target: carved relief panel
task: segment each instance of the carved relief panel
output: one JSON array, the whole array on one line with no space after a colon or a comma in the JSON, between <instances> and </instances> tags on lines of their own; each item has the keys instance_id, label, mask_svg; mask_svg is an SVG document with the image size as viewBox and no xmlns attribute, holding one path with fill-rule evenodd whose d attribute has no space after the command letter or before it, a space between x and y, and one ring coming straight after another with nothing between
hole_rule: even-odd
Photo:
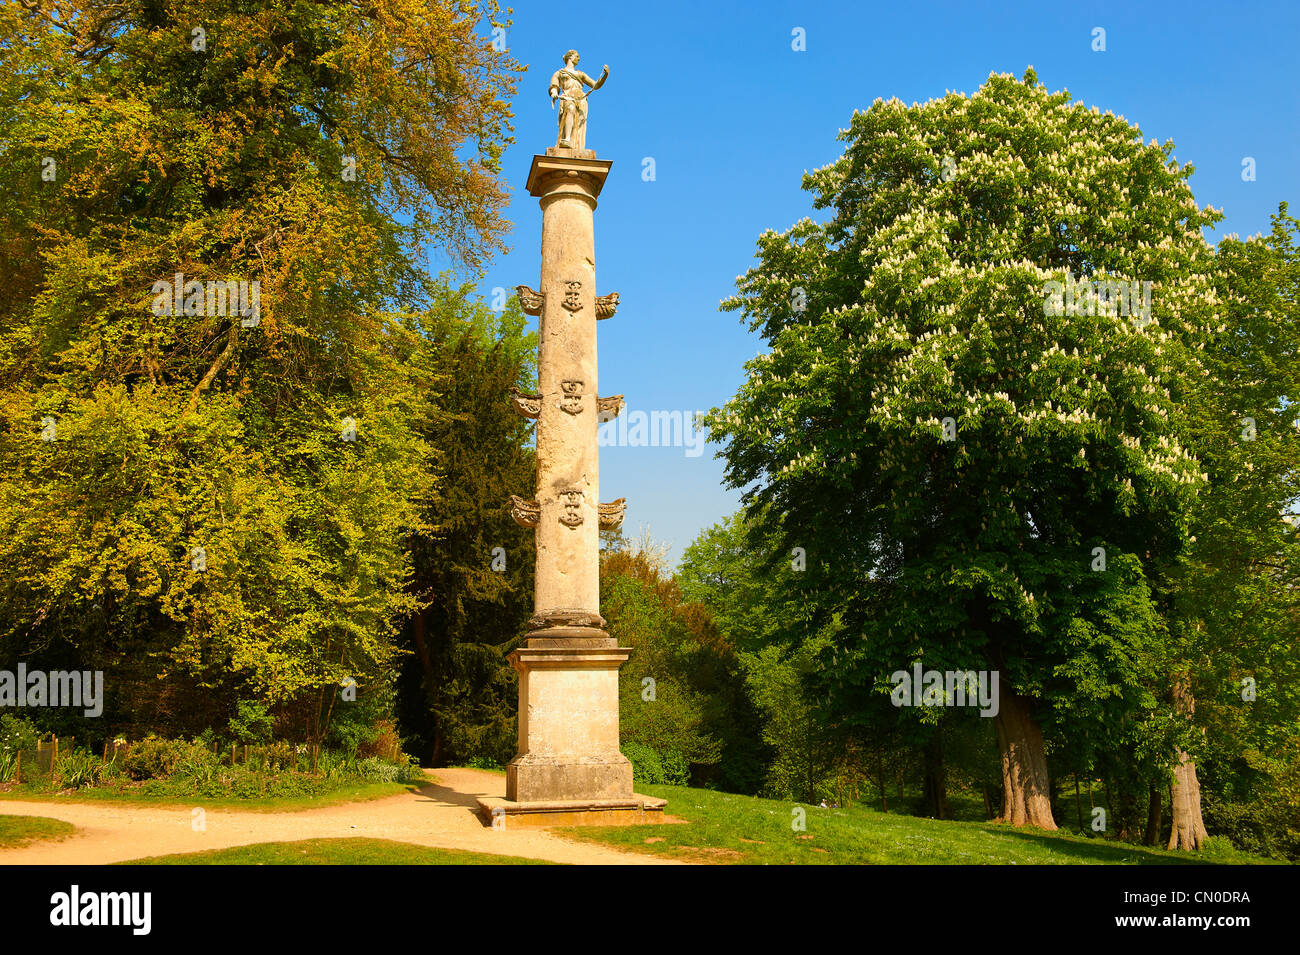
<instances>
[{"instance_id":1,"label":"carved relief panel","mask_svg":"<svg viewBox=\"0 0 1300 955\"><path fill-rule=\"evenodd\" d=\"M583 523L583 517L581 510L584 497L584 491L577 489L571 489L560 492L560 498L562 509L559 519L562 524L569 527L577 527Z\"/></svg>"},{"instance_id":2,"label":"carved relief panel","mask_svg":"<svg viewBox=\"0 0 1300 955\"><path fill-rule=\"evenodd\" d=\"M561 385L562 396L559 403L562 410L571 415L577 415L582 411L583 401L583 380L562 380Z\"/></svg>"},{"instance_id":3,"label":"carved relief panel","mask_svg":"<svg viewBox=\"0 0 1300 955\"><path fill-rule=\"evenodd\" d=\"M582 302L581 295L582 285L581 281L575 280L570 280L564 282L565 288L565 292L562 304L565 309L571 312L576 312L582 309Z\"/></svg>"}]
</instances>

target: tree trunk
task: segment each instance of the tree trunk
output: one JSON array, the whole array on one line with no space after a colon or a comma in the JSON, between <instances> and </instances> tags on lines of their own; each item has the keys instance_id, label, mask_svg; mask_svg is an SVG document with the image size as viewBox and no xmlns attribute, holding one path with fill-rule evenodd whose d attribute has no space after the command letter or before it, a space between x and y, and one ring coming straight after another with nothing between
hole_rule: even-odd
<instances>
[{"instance_id":1,"label":"tree trunk","mask_svg":"<svg viewBox=\"0 0 1300 955\"><path fill-rule=\"evenodd\" d=\"M816 748L813 736L813 723L810 716L805 722L805 751L807 755L806 764L806 778L805 783L806 795L805 802L810 805L816 802L815 768L816 762Z\"/></svg>"},{"instance_id":2,"label":"tree trunk","mask_svg":"<svg viewBox=\"0 0 1300 955\"><path fill-rule=\"evenodd\" d=\"M1005 688L1001 692L1000 708L995 721L1001 756L1003 787L1003 808L1001 820L1017 826L1027 825L1048 830L1056 830L1057 826L1052 816L1049 799L1049 780L1041 729L1032 717L1027 699Z\"/></svg>"},{"instance_id":3,"label":"tree trunk","mask_svg":"<svg viewBox=\"0 0 1300 955\"><path fill-rule=\"evenodd\" d=\"M1107 786L1108 800L1107 830L1115 833L1115 837L1121 841L1140 842L1141 830L1140 783L1136 783L1127 768L1112 776Z\"/></svg>"},{"instance_id":4,"label":"tree trunk","mask_svg":"<svg viewBox=\"0 0 1300 955\"><path fill-rule=\"evenodd\" d=\"M1162 799L1159 787L1154 780L1150 786L1150 794L1147 823L1145 832L1144 843L1148 845L1155 845L1159 842L1160 832L1162 824Z\"/></svg>"},{"instance_id":5,"label":"tree trunk","mask_svg":"<svg viewBox=\"0 0 1300 955\"><path fill-rule=\"evenodd\" d=\"M1201 849L1208 834L1202 818L1200 791L1195 762L1181 748L1178 752L1179 764L1174 771L1171 814L1172 826L1168 849L1197 850Z\"/></svg>"},{"instance_id":6,"label":"tree trunk","mask_svg":"<svg viewBox=\"0 0 1300 955\"><path fill-rule=\"evenodd\" d=\"M437 678L427 640L427 626L428 610L422 610L414 616L412 623L413 642L424 674L423 686L433 722L433 730L432 751L429 756L430 766L441 766L442 752L442 739L441 724L436 707Z\"/></svg>"},{"instance_id":7,"label":"tree trunk","mask_svg":"<svg viewBox=\"0 0 1300 955\"><path fill-rule=\"evenodd\" d=\"M1180 748L1177 752L1178 764L1174 771L1171 802L1171 834L1167 848L1192 851L1201 849L1208 834L1203 821L1201 806L1200 788L1195 763L1187 752ZM1174 702L1179 713L1190 719L1194 711L1194 700L1187 677L1183 675L1174 684Z\"/></svg>"},{"instance_id":8,"label":"tree trunk","mask_svg":"<svg viewBox=\"0 0 1300 955\"><path fill-rule=\"evenodd\" d=\"M942 742L942 730L936 727L926 748L924 761L925 767L924 790L925 801L936 819L949 819L951 816L946 795L946 773L943 759Z\"/></svg>"},{"instance_id":9,"label":"tree trunk","mask_svg":"<svg viewBox=\"0 0 1300 955\"><path fill-rule=\"evenodd\" d=\"M886 789L886 781L883 763L883 754L878 756L878 775L880 792L882 803L882 812L888 813Z\"/></svg>"}]
</instances>

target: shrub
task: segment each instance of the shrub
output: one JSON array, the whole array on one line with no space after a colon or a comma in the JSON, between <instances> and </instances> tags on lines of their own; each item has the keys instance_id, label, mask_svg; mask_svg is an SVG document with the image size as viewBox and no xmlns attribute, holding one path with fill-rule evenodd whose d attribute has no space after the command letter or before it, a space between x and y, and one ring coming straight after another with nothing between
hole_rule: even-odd
<instances>
[{"instance_id":1,"label":"shrub","mask_svg":"<svg viewBox=\"0 0 1300 955\"><path fill-rule=\"evenodd\" d=\"M116 782L129 778L121 759L115 757L100 766L97 783L102 784Z\"/></svg>"},{"instance_id":2,"label":"shrub","mask_svg":"<svg viewBox=\"0 0 1300 955\"><path fill-rule=\"evenodd\" d=\"M1300 816L1293 805L1289 806L1269 793L1265 793L1263 798L1243 799L1239 802L1230 802L1211 794L1206 798L1203 809L1207 827L1212 834L1224 838L1240 850L1279 859L1300 860Z\"/></svg>"},{"instance_id":3,"label":"shrub","mask_svg":"<svg viewBox=\"0 0 1300 955\"><path fill-rule=\"evenodd\" d=\"M236 713L229 722L230 731L237 741L248 745L270 742L273 726L273 719L264 704L256 701L238 701L236 705Z\"/></svg>"},{"instance_id":4,"label":"shrub","mask_svg":"<svg viewBox=\"0 0 1300 955\"><path fill-rule=\"evenodd\" d=\"M189 743L183 740L167 740L151 735L131 746L122 762L127 773L135 780L166 778L179 769L186 775L209 776L209 767L215 767L216 759L202 744Z\"/></svg>"},{"instance_id":5,"label":"shrub","mask_svg":"<svg viewBox=\"0 0 1300 955\"><path fill-rule=\"evenodd\" d=\"M643 744L626 740L622 745L622 751L633 764L634 782L641 783L677 785L687 785L690 779L690 764L684 756L674 751L661 752Z\"/></svg>"},{"instance_id":6,"label":"shrub","mask_svg":"<svg viewBox=\"0 0 1300 955\"><path fill-rule=\"evenodd\" d=\"M284 772L297 770L297 754L294 745L285 741L280 741L269 745L250 750L247 766L250 770L266 772Z\"/></svg>"},{"instance_id":7,"label":"shrub","mask_svg":"<svg viewBox=\"0 0 1300 955\"><path fill-rule=\"evenodd\" d=\"M219 760L214 754L200 743L186 745L181 743L178 747L185 746L172 766L171 775L178 777L197 781L201 784L211 781L219 770Z\"/></svg>"},{"instance_id":8,"label":"shrub","mask_svg":"<svg viewBox=\"0 0 1300 955\"><path fill-rule=\"evenodd\" d=\"M60 757L52 775L53 786L57 789L78 789L88 786L95 786L100 780L103 766L99 757L92 753L84 750L75 750Z\"/></svg>"},{"instance_id":9,"label":"shrub","mask_svg":"<svg viewBox=\"0 0 1300 955\"><path fill-rule=\"evenodd\" d=\"M621 747L625 756L632 762L635 783L657 783L662 777L663 769L657 753L652 749L641 744L624 740Z\"/></svg>"},{"instance_id":10,"label":"shrub","mask_svg":"<svg viewBox=\"0 0 1300 955\"><path fill-rule=\"evenodd\" d=\"M394 699L392 688L382 681L368 681L353 690L354 699L339 698L332 710L324 742L331 747L360 756L386 755L390 741L387 737L396 735L391 718Z\"/></svg>"},{"instance_id":11,"label":"shrub","mask_svg":"<svg viewBox=\"0 0 1300 955\"><path fill-rule=\"evenodd\" d=\"M688 785L691 777L690 764L683 755L674 751L670 751L660 754L663 774L663 784L674 785Z\"/></svg>"},{"instance_id":12,"label":"shrub","mask_svg":"<svg viewBox=\"0 0 1300 955\"><path fill-rule=\"evenodd\" d=\"M36 755L38 742L42 734L31 721L24 717L10 714L0 715L0 781L12 781L19 762L19 755L22 754L23 775L25 780L37 771Z\"/></svg>"},{"instance_id":13,"label":"shrub","mask_svg":"<svg viewBox=\"0 0 1300 955\"><path fill-rule=\"evenodd\" d=\"M324 750L320 754L317 764L317 775L330 780L340 780L357 775L357 762L354 757L347 753L341 753L336 751Z\"/></svg>"},{"instance_id":14,"label":"shrub","mask_svg":"<svg viewBox=\"0 0 1300 955\"><path fill-rule=\"evenodd\" d=\"M401 741L394 723L388 719L383 719L373 725L373 737L366 739L358 739L356 750L358 756L367 757L373 756L383 758L401 753Z\"/></svg>"},{"instance_id":15,"label":"shrub","mask_svg":"<svg viewBox=\"0 0 1300 955\"><path fill-rule=\"evenodd\" d=\"M40 731L27 718L10 714L0 715L0 751L13 753L22 750L34 750L41 735Z\"/></svg>"},{"instance_id":16,"label":"shrub","mask_svg":"<svg viewBox=\"0 0 1300 955\"><path fill-rule=\"evenodd\" d=\"M424 776L418 765L409 761L402 763L390 763L374 757L370 757L357 762L355 768L358 775L364 779L380 782L392 782L407 783L423 781Z\"/></svg>"}]
</instances>

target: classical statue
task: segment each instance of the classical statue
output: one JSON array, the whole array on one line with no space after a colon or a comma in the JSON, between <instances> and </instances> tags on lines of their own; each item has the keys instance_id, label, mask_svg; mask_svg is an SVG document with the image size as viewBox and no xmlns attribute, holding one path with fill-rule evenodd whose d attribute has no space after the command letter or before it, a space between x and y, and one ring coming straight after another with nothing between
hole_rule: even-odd
<instances>
[{"instance_id":1,"label":"classical statue","mask_svg":"<svg viewBox=\"0 0 1300 955\"><path fill-rule=\"evenodd\" d=\"M553 106L559 101L557 146L582 151L586 149L585 140L588 109L586 99L588 95L601 87L608 77L609 67L605 65L599 78L594 80L586 73L578 69L579 55L576 50L568 50L564 57L564 67L556 71L550 80L549 91Z\"/></svg>"}]
</instances>

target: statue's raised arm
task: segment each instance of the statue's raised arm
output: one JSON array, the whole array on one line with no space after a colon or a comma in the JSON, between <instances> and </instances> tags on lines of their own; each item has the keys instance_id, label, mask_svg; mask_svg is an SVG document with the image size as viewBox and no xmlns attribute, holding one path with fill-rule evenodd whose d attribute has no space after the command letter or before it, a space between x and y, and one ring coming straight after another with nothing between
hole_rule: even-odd
<instances>
[{"instance_id":1,"label":"statue's raised arm","mask_svg":"<svg viewBox=\"0 0 1300 955\"><path fill-rule=\"evenodd\" d=\"M553 74L549 86L549 92L553 106L559 102L557 147L571 149L578 153L586 151L585 143L588 108L586 100L589 94L602 87L609 75L608 65L604 66L600 77L594 80L586 73L578 69L579 55L576 50L569 50L564 57L564 66Z\"/></svg>"}]
</instances>

